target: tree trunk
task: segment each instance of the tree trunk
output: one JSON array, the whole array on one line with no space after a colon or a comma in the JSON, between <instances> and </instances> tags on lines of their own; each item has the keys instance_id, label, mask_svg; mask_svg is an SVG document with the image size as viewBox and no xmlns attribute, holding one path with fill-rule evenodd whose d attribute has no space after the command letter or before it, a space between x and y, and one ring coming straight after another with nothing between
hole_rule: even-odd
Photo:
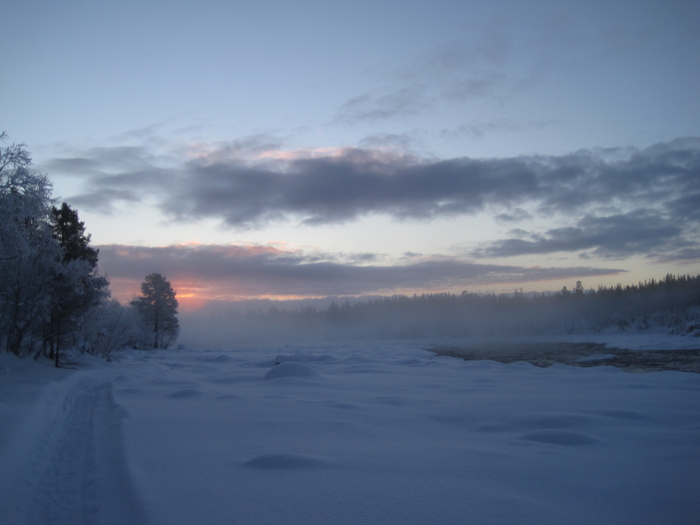
<instances>
[{"instance_id":1,"label":"tree trunk","mask_svg":"<svg viewBox=\"0 0 700 525\"><path fill-rule=\"evenodd\" d=\"M55 367L59 369L59 357L60 335L60 316L57 320L57 330L56 334L57 334L56 341L55 354L54 352L55 358Z\"/></svg>"},{"instance_id":2,"label":"tree trunk","mask_svg":"<svg viewBox=\"0 0 700 525\"><path fill-rule=\"evenodd\" d=\"M154 349L158 349L158 340L159 320L159 316L157 311L156 310L154 317Z\"/></svg>"}]
</instances>

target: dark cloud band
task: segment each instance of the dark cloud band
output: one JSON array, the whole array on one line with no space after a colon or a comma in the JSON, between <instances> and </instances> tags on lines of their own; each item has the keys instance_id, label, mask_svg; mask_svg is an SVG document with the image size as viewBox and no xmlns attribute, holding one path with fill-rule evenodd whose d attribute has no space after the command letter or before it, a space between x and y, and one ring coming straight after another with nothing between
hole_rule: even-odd
<instances>
[{"instance_id":1,"label":"dark cloud band","mask_svg":"<svg viewBox=\"0 0 700 525\"><path fill-rule=\"evenodd\" d=\"M547 231L532 240L506 239L481 248L472 255L490 257L561 251L591 250L590 254L607 257L649 252L669 254L675 249L699 248L696 230L700 220L700 138L687 138L641 150L631 149L584 150L561 156L526 156L497 159L460 158L436 161L373 150L347 149L323 156L266 157L249 145L221 145L194 159L166 168L142 148L99 149L88 152L82 157L55 160L52 165L64 172L72 167L87 177L86 192L71 200L82 207L97 207L107 211L117 201L133 201L147 196L156 200L162 211L177 220L217 218L231 228L258 228L271 221L293 220L307 225L341 223L372 215L387 215L402 220L421 220L476 213L489 208L503 212L495 217L511 222L536 217L553 216L572 217L564 227ZM644 233L643 241L622 238L626 233ZM244 160L245 152L257 154L258 161Z\"/></svg>"},{"instance_id":2,"label":"dark cloud band","mask_svg":"<svg viewBox=\"0 0 700 525\"><path fill-rule=\"evenodd\" d=\"M176 281L195 283L208 294L233 296L316 296L388 293L410 290L445 290L480 285L529 282L617 274L625 270L581 267L567 268L531 268L470 263L462 260L430 260L409 264L381 266L334 262L334 257L308 256L296 251L286 251L267 246L207 245L179 245L164 247L141 247L117 245L101 245L100 250L100 268L113 278L139 281L147 274L157 271Z\"/></svg>"},{"instance_id":3,"label":"dark cloud band","mask_svg":"<svg viewBox=\"0 0 700 525\"><path fill-rule=\"evenodd\" d=\"M630 213L605 217L584 216L575 226L552 229L541 235L535 234L529 239L509 239L490 242L470 253L475 258L492 258L561 252L575 252L583 250L592 250L590 254L601 257L621 259L629 256L653 253L657 250L667 252L686 247L688 242L680 239L682 228L677 222L666 218L654 211L638 210ZM521 235L527 232L517 232Z\"/></svg>"}]
</instances>

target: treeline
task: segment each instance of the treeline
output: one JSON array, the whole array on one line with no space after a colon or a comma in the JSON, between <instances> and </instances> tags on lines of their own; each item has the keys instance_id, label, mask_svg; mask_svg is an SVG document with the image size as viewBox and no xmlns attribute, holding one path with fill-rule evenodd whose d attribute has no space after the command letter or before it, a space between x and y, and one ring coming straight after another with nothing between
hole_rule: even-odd
<instances>
[{"instance_id":1,"label":"treeline","mask_svg":"<svg viewBox=\"0 0 700 525\"><path fill-rule=\"evenodd\" d=\"M58 207L48 177L31 171L31 157L22 143L0 148L0 349L18 356L45 357L60 365L67 352L85 352L106 357L113 351L126 345L137 347L152 346L165 346L177 336L176 301L174 313L167 309L169 303L162 297L148 297L149 287L142 287L142 296L131 305L123 305L110 299L107 277L99 274L97 267L99 253L89 245L90 239L77 212L65 203ZM2 132L0 141L5 141L7 136Z\"/></svg>"},{"instance_id":2,"label":"treeline","mask_svg":"<svg viewBox=\"0 0 700 525\"><path fill-rule=\"evenodd\" d=\"M332 304L326 311L318 312L318 317L327 322L341 324L375 324L374 333L410 337L433 335L462 336L476 335L481 336L529 334L598 332L613 327L625 330L644 330L653 326L666 327L680 333L687 326L700 317L700 276L676 276L669 274L659 282L654 279L635 285L607 287L585 290L580 281L571 291L565 287L560 292L524 294L518 290L511 294L480 294L465 292L459 295L449 293L396 296L352 304ZM300 312L296 314L308 318L310 312Z\"/></svg>"},{"instance_id":3,"label":"treeline","mask_svg":"<svg viewBox=\"0 0 700 525\"><path fill-rule=\"evenodd\" d=\"M511 294L443 293L407 296L399 295L360 302L334 302L326 309L305 308L290 310L273 307L265 311L231 312L217 316L192 320L188 331L210 344L224 344L229 341L257 341L349 339L499 336L593 333L609 329L635 331L654 327L667 329L675 333L700 332L700 276L668 274L665 278L626 286L602 287L585 290L580 281L572 288L553 293L524 293L517 291Z\"/></svg>"}]
</instances>

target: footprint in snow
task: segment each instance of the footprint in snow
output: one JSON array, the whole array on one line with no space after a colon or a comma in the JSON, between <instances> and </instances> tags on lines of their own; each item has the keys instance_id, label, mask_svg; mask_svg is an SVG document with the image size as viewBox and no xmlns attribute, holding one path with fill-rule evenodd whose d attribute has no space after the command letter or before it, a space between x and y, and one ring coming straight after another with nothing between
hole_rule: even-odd
<instances>
[{"instance_id":1,"label":"footprint in snow","mask_svg":"<svg viewBox=\"0 0 700 525\"><path fill-rule=\"evenodd\" d=\"M202 394L202 391L197 389L183 389L170 394L169 393L168 397L175 398L181 398L194 397Z\"/></svg>"}]
</instances>

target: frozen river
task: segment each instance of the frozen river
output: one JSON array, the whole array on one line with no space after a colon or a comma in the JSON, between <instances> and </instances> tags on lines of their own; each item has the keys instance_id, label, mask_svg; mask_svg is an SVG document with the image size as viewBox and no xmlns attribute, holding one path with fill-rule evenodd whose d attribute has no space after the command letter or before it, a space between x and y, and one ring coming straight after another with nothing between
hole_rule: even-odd
<instances>
[{"instance_id":1,"label":"frozen river","mask_svg":"<svg viewBox=\"0 0 700 525\"><path fill-rule=\"evenodd\" d=\"M436 356L423 349L428 345L403 342L355 343L209 350L126 351L112 364L84 356L79 370L54 370L42 364L0 355L0 513L7 524L317 524L577 524L606 523L625 524L694 523L700 510L700 374L673 371L631 374L609 366L582 368L560 365L542 369L523 362L508 364Z\"/></svg>"}]
</instances>

